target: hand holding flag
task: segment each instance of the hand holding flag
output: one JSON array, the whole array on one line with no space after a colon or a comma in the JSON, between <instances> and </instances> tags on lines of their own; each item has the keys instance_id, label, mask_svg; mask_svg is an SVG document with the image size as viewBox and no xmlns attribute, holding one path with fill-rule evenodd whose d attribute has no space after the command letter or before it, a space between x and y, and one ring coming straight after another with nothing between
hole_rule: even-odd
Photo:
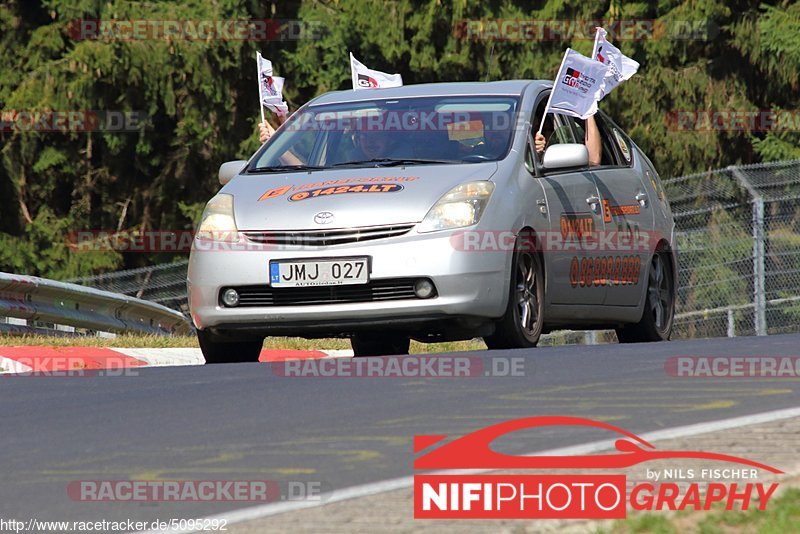
<instances>
[{"instance_id":1,"label":"hand holding flag","mask_svg":"<svg viewBox=\"0 0 800 534\"><path fill-rule=\"evenodd\" d=\"M352 81L354 90L377 88L399 87L403 85L401 74L388 74L383 72L370 69L360 62L350 52L351 72Z\"/></svg>"}]
</instances>

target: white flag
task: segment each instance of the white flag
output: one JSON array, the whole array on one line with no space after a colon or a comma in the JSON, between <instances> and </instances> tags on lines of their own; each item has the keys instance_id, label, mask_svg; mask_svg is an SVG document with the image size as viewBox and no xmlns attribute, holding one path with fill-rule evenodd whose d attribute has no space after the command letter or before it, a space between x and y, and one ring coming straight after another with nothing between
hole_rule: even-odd
<instances>
[{"instance_id":1,"label":"white flag","mask_svg":"<svg viewBox=\"0 0 800 534\"><path fill-rule=\"evenodd\" d=\"M608 94L614 88L622 82L632 77L638 71L639 63L629 58L607 40L607 33L602 27L597 27L592 58L608 66L609 71L606 77L604 92L601 98Z\"/></svg>"},{"instance_id":2,"label":"white flag","mask_svg":"<svg viewBox=\"0 0 800 534\"><path fill-rule=\"evenodd\" d=\"M566 51L554 83L553 89L550 95L545 113L555 112L586 119L597 112L597 103L602 96L608 67L569 48Z\"/></svg>"},{"instance_id":3,"label":"white flag","mask_svg":"<svg viewBox=\"0 0 800 534\"><path fill-rule=\"evenodd\" d=\"M389 74L370 69L360 62L350 52L351 71L352 81L354 90L375 88L380 88L399 87L403 85L401 74Z\"/></svg>"},{"instance_id":4,"label":"white flag","mask_svg":"<svg viewBox=\"0 0 800 534\"><path fill-rule=\"evenodd\" d=\"M258 75L259 89L259 93L261 105L280 115L284 115L288 113L288 105L283 101L282 92L285 79L282 77L273 76L272 62L262 57L259 51L257 54Z\"/></svg>"}]
</instances>

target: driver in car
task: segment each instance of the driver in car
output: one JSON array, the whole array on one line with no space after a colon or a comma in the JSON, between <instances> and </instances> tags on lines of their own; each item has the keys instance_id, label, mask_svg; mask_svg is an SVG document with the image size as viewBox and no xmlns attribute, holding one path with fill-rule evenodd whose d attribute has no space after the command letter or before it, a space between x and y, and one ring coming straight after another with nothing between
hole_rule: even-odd
<instances>
[{"instance_id":1,"label":"driver in car","mask_svg":"<svg viewBox=\"0 0 800 534\"><path fill-rule=\"evenodd\" d=\"M386 112L382 112L381 116L359 117L354 121L350 135L350 143L340 145L337 163L343 163L367 161L378 159L393 158L398 157L398 151L402 145L403 139L399 132L385 130L387 124L386 117ZM393 140L392 135L397 138Z\"/></svg>"},{"instance_id":2,"label":"driver in car","mask_svg":"<svg viewBox=\"0 0 800 534\"><path fill-rule=\"evenodd\" d=\"M353 144L361 153L361 157L357 154L353 155L352 160L366 160L389 157L389 141L387 132L381 131L371 131L361 128L355 131L353 135Z\"/></svg>"}]
</instances>

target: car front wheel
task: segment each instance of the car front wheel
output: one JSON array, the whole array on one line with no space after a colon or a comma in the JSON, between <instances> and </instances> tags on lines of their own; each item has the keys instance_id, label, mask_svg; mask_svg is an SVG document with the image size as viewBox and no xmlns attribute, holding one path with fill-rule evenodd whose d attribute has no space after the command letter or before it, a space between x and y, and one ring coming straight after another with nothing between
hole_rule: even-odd
<instances>
[{"instance_id":1,"label":"car front wheel","mask_svg":"<svg viewBox=\"0 0 800 534\"><path fill-rule=\"evenodd\" d=\"M483 338L489 349L505 349L535 347L542 333L544 309L544 279L541 261L533 246L533 239L522 236L518 239L512 262L511 284L508 304L504 317L497 323L495 333Z\"/></svg>"}]
</instances>

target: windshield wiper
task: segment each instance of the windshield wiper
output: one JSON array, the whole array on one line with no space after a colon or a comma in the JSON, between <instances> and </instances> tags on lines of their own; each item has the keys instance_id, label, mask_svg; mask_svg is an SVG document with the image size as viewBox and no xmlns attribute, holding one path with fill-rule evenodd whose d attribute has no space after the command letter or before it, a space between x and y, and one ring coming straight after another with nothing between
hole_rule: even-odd
<instances>
[{"instance_id":1,"label":"windshield wiper","mask_svg":"<svg viewBox=\"0 0 800 534\"><path fill-rule=\"evenodd\" d=\"M449 160L412 159L406 158L372 158L374 159L343 162L332 165L334 167L353 165L368 165L373 164L377 167L386 167L412 165L423 164L448 164L457 163L457 161Z\"/></svg>"},{"instance_id":2,"label":"windshield wiper","mask_svg":"<svg viewBox=\"0 0 800 534\"><path fill-rule=\"evenodd\" d=\"M303 171L322 170L327 167L303 165L278 165L280 166L262 167L256 167L247 170L248 174L263 173L271 173L291 171Z\"/></svg>"}]
</instances>

